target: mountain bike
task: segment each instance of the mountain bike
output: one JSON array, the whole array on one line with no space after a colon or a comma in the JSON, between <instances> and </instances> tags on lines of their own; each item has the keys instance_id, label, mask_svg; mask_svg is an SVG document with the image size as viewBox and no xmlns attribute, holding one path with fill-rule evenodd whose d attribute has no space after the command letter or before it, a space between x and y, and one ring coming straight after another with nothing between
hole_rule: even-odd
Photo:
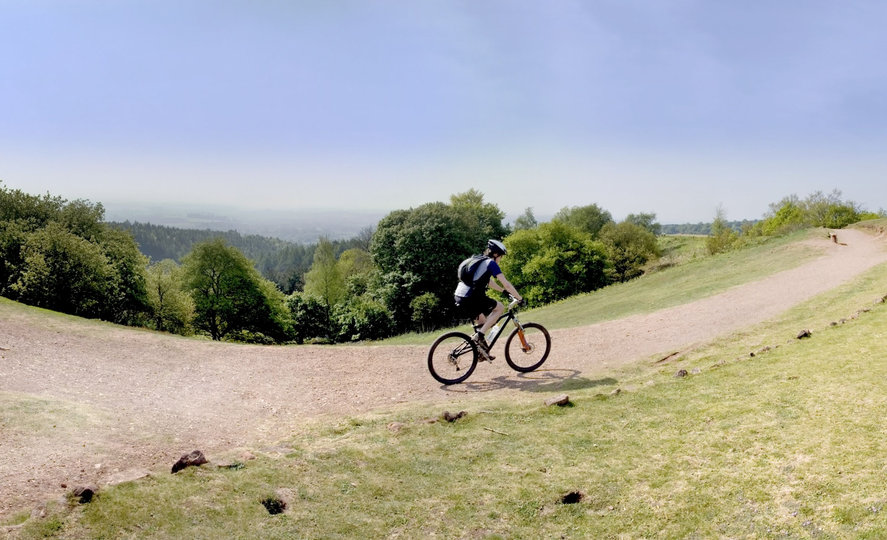
<instances>
[{"instance_id":1,"label":"mountain bike","mask_svg":"<svg viewBox=\"0 0 887 540\"><path fill-rule=\"evenodd\" d=\"M511 302L491 330L487 341L491 350L509 322L513 323L515 327L505 342L505 358L508 365L517 372L531 372L540 367L547 359L551 346L551 339L547 330L539 323L521 323L518 317L518 308L520 302L509 296ZM432 345L428 354L428 367L431 374L436 380L446 385L457 384L467 379L477 367L480 355L477 344L467 333L452 331L439 336Z\"/></svg>"}]
</instances>

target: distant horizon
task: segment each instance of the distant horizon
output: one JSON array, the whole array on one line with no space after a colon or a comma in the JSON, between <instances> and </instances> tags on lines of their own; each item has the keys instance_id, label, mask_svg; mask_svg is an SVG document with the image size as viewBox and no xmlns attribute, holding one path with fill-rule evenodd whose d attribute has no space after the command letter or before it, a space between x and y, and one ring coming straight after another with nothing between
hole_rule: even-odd
<instances>
[{"instance_id":1,"label":"distant horizon","mask_svg":"<svg viewBox=\"0 0 887 540\"><path fill-rule=\"evenodd\" d=\"M255 234L298 243L313 243L318 237L328 237L335 240L345 240L355 237L363 229L374 226L389 213L341 209L295 209L291 211L267 211L244 209L228 206L174 204L173 207L146 203L122 203L109 207L102 203L106 211L105 221L140 223L187 229L210 230L225 232L232 229L243 235ZM715 216L711 220L672 222L663 222L657 218L656 222L664 227L688 225L710 224ZM506 215L502 222L512 225L519 214L511 216ZM550 222L552 215L535 216L540 223ZM728 219L729 222L757 221L763 218L745 218L741 219ZM152 213L163 209L165 213Z\"/></svg>"},{"instance_id":2,"label":"distant horizon","mask_svg":"<svg viewBox=\"0 0 887 540\"><path fill-rule=\"evenodd\" d=\"M713 218L720 207L728 220L755 218L785 196L837 191L874 212L887 206L887 105L887 67L879 60L887 46L887 3L812 0L691 2L650 0L541 2L529 0L265 2L231 1L73 2L5 2L0 28L0 178L11 188L104 202L132 200L160 204L167 200L269 211L321 209L380 212L415 207L475 188L510 216L531 207L538 216L552 215L564 206L600 205L618 219L632 213L656 213L660 223L697 222Z\"/></svg>"}]
</instances>

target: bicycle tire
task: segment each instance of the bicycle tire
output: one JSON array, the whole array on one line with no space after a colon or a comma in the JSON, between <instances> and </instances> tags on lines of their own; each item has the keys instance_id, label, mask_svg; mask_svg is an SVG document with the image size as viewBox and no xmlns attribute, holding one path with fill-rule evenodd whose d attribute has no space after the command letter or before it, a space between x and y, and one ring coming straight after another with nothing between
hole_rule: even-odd
<instances>
[{"instance_id":1,"label":"bicycle tire","mask_svg":"<svg viewBox=\"0 0 887 540\"><path fill-rule=\"evenodd\" d=\"M432 376L438 381L445 385L457 384L467 379L474 371L478 362L478 351L476 343L467 335L461 332L449 332L438 337L431 347L428 354L428 368Z\"/></svg>"},{"instance_id":2,"label":"bicycle tire","mask_svg":"<svg viewBox=\"0 0 887 540\"><path fill-rule=\"evenodd\" d=\"M521 329L515 328L509 336L505 345L505 355L506 361L511 368L519 372L530 372L539 368L547 359L551 346L551 339L547 329L537 323L524 323L522 327L526 341L530 348L525 350L522 342L519 338L515 341Z\"/></svg>"}]
</instances>

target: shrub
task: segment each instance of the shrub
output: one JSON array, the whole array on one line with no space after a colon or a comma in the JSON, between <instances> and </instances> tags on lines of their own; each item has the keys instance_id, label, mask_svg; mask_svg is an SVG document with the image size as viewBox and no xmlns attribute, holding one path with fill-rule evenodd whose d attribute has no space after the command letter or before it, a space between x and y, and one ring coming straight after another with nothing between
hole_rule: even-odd
<instances>
[{"instance_id":1,"label":"shrub","mask_svg":"<svg viewBox=\"0 0 887 540\"><path fill-rule=\"evenodd\" d=\"M590 234L558 221L539 225L536 229L518 231L504 240L509 252L502 264L504 273L521 294L532 305L539 305L568 297L572 295L597 289L607 284L609 267L605 246L600 242L594 241Z\"/></svg>"},{"instance_id":2,"label":"shrub","mask_svg":"<svg viewBox=\"0 0 887 540\"><path fill-rule=\"evenodd\" d=\"M381 339L390 336L393 328L393 320L390 312L381 303L362 297L356 297L336 306L333 311L333 318L338 327L337 338L341 341L353 341Z\"/></svg>"}]
</instances>

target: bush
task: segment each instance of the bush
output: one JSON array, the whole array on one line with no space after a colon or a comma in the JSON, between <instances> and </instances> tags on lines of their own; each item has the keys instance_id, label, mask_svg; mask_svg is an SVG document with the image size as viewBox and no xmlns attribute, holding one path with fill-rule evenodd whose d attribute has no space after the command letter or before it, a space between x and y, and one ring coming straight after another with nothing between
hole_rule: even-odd
<instances>
[{"instance_id":1,"label":"bush","mask_svg":"<svg viewBox=\"0 0 887 540\"><path fill-rule=\"evenodd\" d=\"M412 320L415 328L423 332L427 332L438 327L434 324L434 315L439 310L440 302L437 296L431 293L425 293L413 299L410 304L412 311Z\"/></svg>"},{"instance_id":2,"label":"bush","mask_svg":"<svg viewBox=\"0 0 887 540\"><path fill-rule=\"evenodd\" d=\"M333 311L333 318L338 327L338 341L347 341L376 340L390 336L393 328L393 319L389 311L381 303L361 297L356 297L336 306Z\"/></svg>"},{"instance_id":3,"label":"bush","mask_svg":"<svg viewBox=\"0 0 887 540\"><path fill-rule=\"evenodd\" d=\"M612 276L614 281L624 282L638 277L644 273L644 267L649 260L654 260L660 256L660 252L656 236L649 230L643 226L626 221L618 224L608 223L600 230L600 239L607 248L608 257L612 266Z\"/></svg>"},{"instance_id":4,"label":"bush","mask_svg":"<svg viewBox=\"0 0 887 540\"><path fill-rule=\"evenodd\" d=\"M558 221L539 225L536 229L518 231L504 240L509 253L502 261L502 268L505 275L531 305L539 305L597 289L606 285L610 268L605 246L600 242L594 241L590 234Z\"/></svg>"},{"instance_id":5,"label":"bush","mask_svg":"<svg viewBox=\"0 0 887 540\"><path fill-rule=\"evenodd\" d=\"M331 335L330 329L326 323L327 319L327 312L326 307L320 298L306 293L296 292L286 298L286 306L290 313L292 321L292 338L298 343L303 343L314 338L330 339Z\"/></svg>"}]
</instances>

